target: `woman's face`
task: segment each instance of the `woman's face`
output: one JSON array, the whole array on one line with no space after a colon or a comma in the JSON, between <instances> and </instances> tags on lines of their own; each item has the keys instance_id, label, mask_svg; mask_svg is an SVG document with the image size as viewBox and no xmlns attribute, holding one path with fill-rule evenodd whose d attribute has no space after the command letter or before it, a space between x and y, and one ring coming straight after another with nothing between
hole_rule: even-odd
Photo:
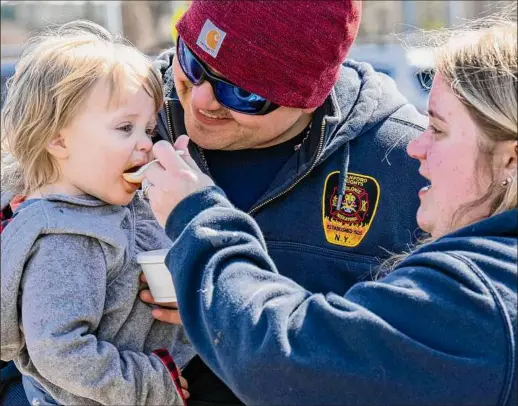
<instances>
[{"instance_id":1,"label":"woman's face","mask_svg":"<svg viewBox=\"0 0 518 406\"><path fill-rule=\"evenodd\" d=\"M476 125L465 107L454 94L450 87L438 73L434 79L429 101L429 126L426 131L408 145L407 151L410 156L420 161L419 173L431 183L420 191L419 195L421 203L417 213L417 221L421 229L429 233L436 238L461 227L472 223L488 215L490 210L490 201L465 210L458 210L486 195L491 182L491 169L479 152L480 136Z\"/></svg>"}]
</instances>

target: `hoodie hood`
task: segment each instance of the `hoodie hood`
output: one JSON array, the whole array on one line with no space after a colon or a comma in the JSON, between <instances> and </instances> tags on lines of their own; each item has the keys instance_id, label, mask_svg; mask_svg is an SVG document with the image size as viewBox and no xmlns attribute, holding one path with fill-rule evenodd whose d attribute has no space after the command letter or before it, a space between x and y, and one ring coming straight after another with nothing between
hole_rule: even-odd
<instances>
[{"instance_id":1,"label":"hoodie hood","mask_svg":"<svg viewBox=\"0 0 518 406\"><path fill-rule=\"evenodd\" d=\"M453 238L472 237L518 237L518 209L512 209L484 219L470 225L464 227L452 233L441 238L440 240L445 240Z\"/></svg>"},{"instance_id":2,"label":"hoodie hood","mask_svg":"<svg viewBox=\"0 0 518 406\"><path fill-rule=\"evenodd\" d=\"M406 98L398 91L395 83L389 76L375 71L370 64L348 60L343 63L339 78L329 97L325 119L327 125L322 152L317 157L316 165L324 161L339 148L343 148L338 190L338 207L340 207L346 191L347 174L349 167L350 153L349 142L367 133L374 127L387 119L408 103Z\"/></svg>"},{"instance_id":3,"label":"hoodie hood","mask_svg":"<svg viewBox=\"0 0 518 406\"><path fill-rule=\"evenodd\" d=\"M389 76L375 71L370 64L348 60L343 63L339 78L328 98L325 120L327 124L323 151L318 159L318 163L322 162L331 154L348 142L364 134L378 124L382 122L408 103L407 99L398 91L395 82Z\"/></svg>"},{"instance_id":4,"label":"hoodie hood","mask_svg":"<svg viewBox=\"0 0 518 406\"><path fill-rule=\"evenodd\" d=\"M100 236L107 233L109 229L120 224L120 211L97 199L89 196L70 197L70 196L53 195L31 204L25 209L21 209L2 233L1 244L2 249L1 254L2 271L1 276L1 312L2 316L1 325L1 360L13 360L22 350L25 344L25 340L19 326L19 308L18 301L23 278L25 263L30 259L35 242L41 235L58 232L65 234L75 234ZM97 212L99 221L93 223L89 214L92 210ZM5 193L2 197L2 206L7 203L11 194ZM58 210L63 213L60 217L55 215ZM116 241L107 241L108 244L116 245ZM88 213L85 217L84 212Z\"/></svg>"},{"instance_id":5,"label":"hoodie hood","mask_svg":"<svg viewBox=\"0 0 518 406\"><path fill-rule=\"evenodd\" d=\"M23 284L24 269L35 249L36 240L44 235L55 234L63 237L62 249L67 248L66 240L72 235L84 236L96 239L104 250L107 269L114 270L130 261L126 252L135 253L170 246L170 241L154 218L148 204L137 194L128 206L114 206L89 195L75 196L53 195L40 199L20 208L11 222L3 231L1 237L1 328L1 338L0 355L2 360L11 360L20 354L25 344L23 333L19 328L20 312L18 301ZM72 267L81 267L80 263L62 265ZM8 200L8 195L3 193L2 199Z\"/></svg>"}]
</instances>

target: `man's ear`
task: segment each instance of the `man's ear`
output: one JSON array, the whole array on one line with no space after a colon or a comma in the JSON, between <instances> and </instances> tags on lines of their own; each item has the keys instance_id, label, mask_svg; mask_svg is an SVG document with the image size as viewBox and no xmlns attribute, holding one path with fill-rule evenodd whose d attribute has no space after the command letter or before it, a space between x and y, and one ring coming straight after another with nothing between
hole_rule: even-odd
<instances>
[{"instance_id":1,"label":"man's ear","mask_svg":"<svg viewBox=\"0 0 518 406\"><path fill-rule=\"evenodd\" d=\"M51 139L47 145L47 150L54 158L59 159L66 159L69 155L69 151L66 144L65 139L60 132Z\"/></svg>"}]
</instances>

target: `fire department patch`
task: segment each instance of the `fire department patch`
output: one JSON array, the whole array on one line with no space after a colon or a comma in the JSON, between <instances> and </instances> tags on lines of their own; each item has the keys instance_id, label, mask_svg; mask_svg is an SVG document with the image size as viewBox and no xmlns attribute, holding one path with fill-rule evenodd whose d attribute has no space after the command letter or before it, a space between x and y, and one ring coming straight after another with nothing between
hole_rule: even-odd
<instances>
[{"instance_id":1,"label":"fire department patch","mask_svg":"<svg viewBox=\"0 0 518 406\"><path fill-rule=\"evenodd\" d=\"M322 205L323 213L323 226L327 241L332 244L348 247L354 247L358 246L367 233L375 216L379 199L380 189L378 182L373 177L349 172L347 176L346 192L341 203L341 207L337 207L338 199L339 171L336 171L329 174L325 182Z\"/></svg>"}]
</instances>

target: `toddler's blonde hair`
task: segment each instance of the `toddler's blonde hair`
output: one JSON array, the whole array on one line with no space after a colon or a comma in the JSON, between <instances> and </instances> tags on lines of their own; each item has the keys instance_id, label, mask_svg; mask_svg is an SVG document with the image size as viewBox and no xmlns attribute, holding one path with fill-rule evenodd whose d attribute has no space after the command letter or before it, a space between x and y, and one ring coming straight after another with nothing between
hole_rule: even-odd
<instances>
[{"instance_id":1,"label":"toddler's blonde hair","mask_svg":"<svg viewBox=\"0 0 518 406\"><path fill-rule=\"evenodd\" d=\"M108 84L111 96L106 109L114 107L121 101L128 89L142 87L153 98L157 113L163 104L163 93L160 73L153 69L151 62L146 56L121 38L112 35L100 25L86 21L74 21L30 39L16 67L15 75L7 82L7 94L2 113L2 188L13 193L28 194L56 180L59 175L55 161L46 148L50 140L73 119L84 105L92 90L101 80Z\"/></svg>"}]
</instances>

